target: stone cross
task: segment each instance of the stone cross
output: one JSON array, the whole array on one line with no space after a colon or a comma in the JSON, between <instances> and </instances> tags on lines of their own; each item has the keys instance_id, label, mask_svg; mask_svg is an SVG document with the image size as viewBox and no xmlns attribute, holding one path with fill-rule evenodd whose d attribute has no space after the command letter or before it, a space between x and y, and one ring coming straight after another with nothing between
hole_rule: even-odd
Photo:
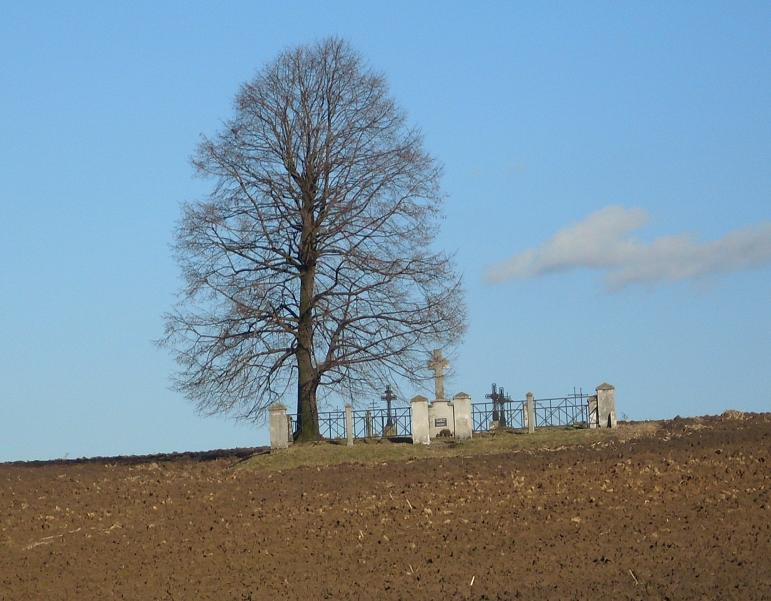
<instances>
[{"instance_id":1,"label":"stone cross","mask_svg":"<svg viewBox=\"0 0 771 601\"><path fill-rule=\"evenodd\" d=\"M427 365L428 368L434 371L435 387L435 400L444 400L444 370L450 365L444 357L441 350L438 349L433 351L430 359Z\"/></svg>"}]
</instances>

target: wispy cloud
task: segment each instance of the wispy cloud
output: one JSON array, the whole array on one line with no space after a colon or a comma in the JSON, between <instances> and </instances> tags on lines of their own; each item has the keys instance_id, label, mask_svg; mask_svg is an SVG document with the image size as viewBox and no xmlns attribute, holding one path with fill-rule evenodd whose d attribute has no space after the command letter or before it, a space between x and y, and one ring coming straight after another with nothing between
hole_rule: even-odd
<instances>
[{"instance_id":1,"label":"wispy cloud","mask_svg":"<svg viewBox=\"0 0 771 601\"><path fill-rule=\"evenodd\" d=\"M559 231L549 240L537 248L527 250L488 269L487 278L490 283L499 283L512 279L527 279L547 274L587 268L605 272L607 287L615 290L637 283L672 282L760 267L771 263L771 221L735 230L716 240L702 242L687 234L662 237L646 243L633 238L632 233L645 225L649 219L644 209L609 206L590 215L583 220Z\"/></svg>"}]
</instances>

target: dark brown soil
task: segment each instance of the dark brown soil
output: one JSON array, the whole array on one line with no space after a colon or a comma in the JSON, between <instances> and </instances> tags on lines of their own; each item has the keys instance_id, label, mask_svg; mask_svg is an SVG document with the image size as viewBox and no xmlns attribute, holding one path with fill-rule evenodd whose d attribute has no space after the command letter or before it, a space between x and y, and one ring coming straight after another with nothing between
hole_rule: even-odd
<instances>
[{"instance_id":1,"label":"dark brown soil","mask_svg":"<svg viewBox=\"0 0 771 601\"><path fill-rule=\"evenodd\" d=\"M649 437L584 446L373 466L348 464L322 468L299 468L282 472L241 468L238 454L65 463L0 465L0 600L200 600L237 601L271 599L738 599L771 599L771 469L771 414L671 420Z\"/></svg>"}]
</instances>

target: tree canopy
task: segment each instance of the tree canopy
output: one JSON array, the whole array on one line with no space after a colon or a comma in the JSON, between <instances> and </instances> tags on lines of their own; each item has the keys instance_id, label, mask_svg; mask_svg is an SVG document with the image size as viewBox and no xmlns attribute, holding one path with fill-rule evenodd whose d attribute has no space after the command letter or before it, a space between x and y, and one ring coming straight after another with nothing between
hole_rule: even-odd
<instances>
[{"instance_id":1,"label":"tree canopy","mask_svg":"<svg viewBox=\"0 0 771 601\"><path fill-rule=\"evenodd\" d=\"M185 204L176 235L175 250L185 281L178 304L166 317L166 343L178 359L177 387L205 413L228 413L244 419L257 419L271 403L296 393L299 439L318 438L318 392L337 393L353 399L396 378L417 379L430 349L455 345L463 333L466 316L461 280L448 253L432 249L441 216L440 165L424 150L421 132L407 124L405 115L390 97L384 77L370 69L345 41L334 38L284 51L241 88L235 100L235 114L214 138L203 138L193 161L198 172L213 181L207 198Z\"/></svg>"}]
</instances>

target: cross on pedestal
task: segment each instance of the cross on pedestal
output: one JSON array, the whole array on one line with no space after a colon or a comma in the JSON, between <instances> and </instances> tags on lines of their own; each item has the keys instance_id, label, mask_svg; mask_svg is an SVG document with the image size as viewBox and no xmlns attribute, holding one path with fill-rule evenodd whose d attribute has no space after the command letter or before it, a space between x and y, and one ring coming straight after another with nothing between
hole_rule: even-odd
<instances>
[{"instance_id":1,"label":"cross on pedestal","mask_svg":"<svg viewBox=\"0 0 771 601\"><path fill-rule=\"evenodd\" d=\"M444 400L444 371L449 365L448 361L444 358L441 350L438 349L433 351L430 359L427 365L428 368L434 371L435 387L435 400Z\"/></svg>"},{"instance_id":2,"label":"cross on pedestal","mask_svg":"<svg viewBox=\"0 0 771 601\"><path fill-rule=\"evenodd\" d=\"M387 385L383 395L381 396L381 400L386 401L387 405L387 414L386 427L390 427L393 425L392 414L392 401L397 399L391 388L390 384Z\"/></svg>"}]
</instances>

